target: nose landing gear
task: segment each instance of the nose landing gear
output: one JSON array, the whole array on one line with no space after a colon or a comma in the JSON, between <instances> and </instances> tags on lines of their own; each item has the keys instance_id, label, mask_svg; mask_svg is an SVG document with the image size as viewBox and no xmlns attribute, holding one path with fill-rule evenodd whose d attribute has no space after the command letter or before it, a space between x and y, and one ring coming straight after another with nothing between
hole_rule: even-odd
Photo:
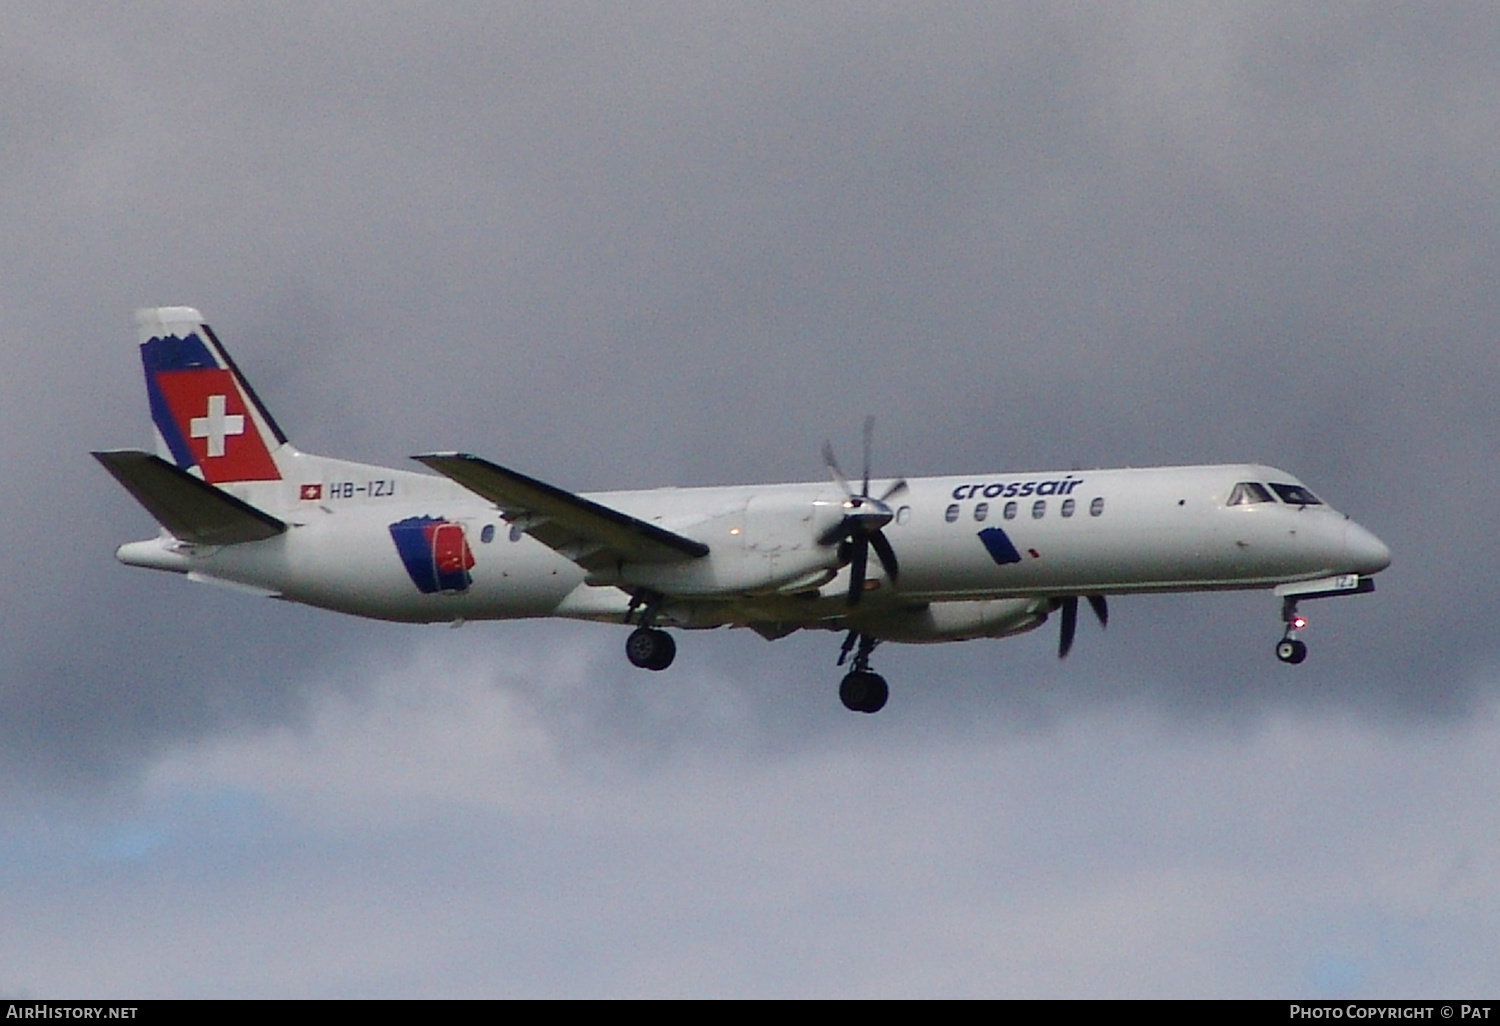
<instances>
[{"instance_id":1,"label":"nose landing gear","mask_svg":"<svg viewBox=\"0 0 1500 1026\"><path fill-rule=\"evenodd\" d=\"M851 629L842 646L840 656L836 664L842 666L853 651L854 655L851 671L842 679L839 689L839 696L845 707L851 711L872 714L881 710L888 700L889 688L884 678L869 669L869 657L879 643L878 639Z\"/></svg>"},{"instance_id":2,"label":"nose landing gear","mask_svg":"<svg viewBox=\"0 0 1500 1026\"><path fill-rule=\"evenodd\" d=\"M1297 602L1295 598L1288 597L1283 600L1282 617L1285 624L1285 629L1283 637L1276 646L1276 655L1279 660L1288 664L1299 664L1304 661L1307 655L1307 645L1296 637L1298 632L1306 626L1306 620L1297 611Z\"/></svg>"},{"instance_id":3,"label":"nose landing gear","mask_svg":"<svg viewBox=\"0 0 1500 1026\"><path fill-rule=\"evenodd\" d=\"M1300 664L1307 657L1307 647L1298 637L1298 633L1306 627L1306 619L1297 613L1298 601L1372 593L1375 589L1375 581L1357 574L1349 573L1315 580L1291 582L1277 586L1273 593L1282 599L1281 613L1285 628L1283 636L1276 646L1277 658L1287 664Z\"/></svg>"}]
</instances>

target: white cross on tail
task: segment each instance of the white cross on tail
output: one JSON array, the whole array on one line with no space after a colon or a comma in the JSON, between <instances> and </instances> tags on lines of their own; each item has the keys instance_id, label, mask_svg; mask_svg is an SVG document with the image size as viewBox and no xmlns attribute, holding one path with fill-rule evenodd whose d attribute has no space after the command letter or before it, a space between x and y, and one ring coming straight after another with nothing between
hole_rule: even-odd
<instances>
[{"instance_id":1,"label":"white cross on tail","mask_svg":"<svg viewBox=\"0 0 1500 1026\"><path fill-rule=\"evenodd\" d=\"M208 396L206 416L191 418L189 425L191 438L207 438L207 457L221 457L225 455L226 436L243 434L245 430L244 415L226 415L227 396L220 394Z\"/></svg>"}]
</instances>

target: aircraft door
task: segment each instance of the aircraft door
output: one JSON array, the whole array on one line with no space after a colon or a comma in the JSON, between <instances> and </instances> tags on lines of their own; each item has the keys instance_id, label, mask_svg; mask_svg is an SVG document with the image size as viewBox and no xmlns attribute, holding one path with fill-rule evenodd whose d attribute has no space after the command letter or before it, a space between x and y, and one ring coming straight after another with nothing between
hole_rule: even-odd
<instances>
[{"instance_id":1,"label":"aircraft door","mask_svg":"<svg viewBox=\"0 0 1500 1026\"><path fill-rule=\"evenodd\" d=\"M476 564L461 524L449 522L435 525L432 535L432 554L435 576L441 591L462 591L467 589L472 581L468 571Z\"/></svg>"},{"instance_id":2,"label":"aircraft door","mask_svg":"<svg viewBox=\"0 0 1500 1026\"><path fill-rule=\"evenodd\" d=\"M476 563L462 524L431 516L409 517L390 526L389 530L403 564L414 584L425 594L464 592L473 581L469 572Z\"/></svg>"}]
</instances>

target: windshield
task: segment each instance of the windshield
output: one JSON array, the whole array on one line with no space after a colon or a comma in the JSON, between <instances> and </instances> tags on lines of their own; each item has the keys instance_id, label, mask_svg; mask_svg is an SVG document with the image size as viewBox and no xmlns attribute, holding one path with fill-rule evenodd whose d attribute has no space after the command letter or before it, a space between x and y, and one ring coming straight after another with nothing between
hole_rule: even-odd
<instances>
[{"instance_id":1,"label":"windshield","mask_svg":"<svg viewBox=\"0 0 1500 1026\"><path fill-rule=\"evenodd\" d=\"M1258 503L1274 502L1272 496L1263 485L1253 482L1240 482L1235 485L1226 502L1228 506L1248 505Z\"/></svg>"},{"instance_id":2,"label":"windshield","mask_svg":"<svg viewBox=\"0 0 1500 1026\"><path fill-rule=\"evenodd\" d=\"M1284 503L1304 506L1322 504L1320 500L1307 489L1301 485L1273 483L1269 484Z\"/></svg>"}]
</instances>

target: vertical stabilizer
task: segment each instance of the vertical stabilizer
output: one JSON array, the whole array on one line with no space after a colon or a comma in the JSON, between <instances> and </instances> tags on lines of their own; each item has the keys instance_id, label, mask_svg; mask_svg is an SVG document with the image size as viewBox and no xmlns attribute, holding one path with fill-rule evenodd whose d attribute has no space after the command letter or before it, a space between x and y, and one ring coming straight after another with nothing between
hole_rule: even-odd
<instances>
[{"instance_id":1,"label":"vertical stabilizer","mask_svg":"<svg viewBox=\"0 0 1500 1026\"><path fill-rule=\"evenodd\" d=\"M136 317L158 457L212 484L279 481L283 478L274 455L288 441L196 309L187 306L138 309Z\"/></svg>"}]
</instances>

